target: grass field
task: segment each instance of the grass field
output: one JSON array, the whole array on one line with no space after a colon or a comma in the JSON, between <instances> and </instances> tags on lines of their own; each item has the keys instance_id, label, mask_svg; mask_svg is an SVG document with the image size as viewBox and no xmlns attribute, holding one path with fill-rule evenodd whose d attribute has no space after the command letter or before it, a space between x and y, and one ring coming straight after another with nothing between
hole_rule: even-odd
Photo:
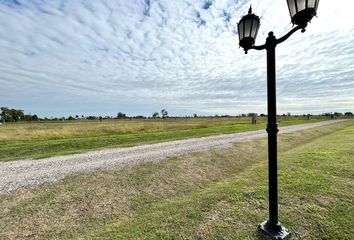
<instances>
[{"instance_id":1,"label":"grass field","mask_svg":"<svg viewBox=\"0 0 354 240\"><path fill-rule=\"evenodd\" d=\"M0 125L0 161L30 158L37 159L52 156L83 152L91 150L113 147L123 147L167 141L220 134L234 133L244 131L261 129L265 129L265 118L258 118L258 125L251 125L251 118L194 118L190 119L159 119L104 121L77 121L55 122L23 123L14 124L8 123ZM329 118L316 118L308 120L301 117L280 117L279 122L281 126L322 121Z\"/></svg>"},{"instance_id":2,"label":"grass field","mask_svg":"<svg viewBox=\"0 0 354 240\"><path fill-rule=\"evenodd\" d=\"M233 148L210 152L198 153L168 159L160 163L148 163L116 170L76 175L54 184L46 184L34 190L29 190L9 195L0 195L0 239L261 239L256 232L257 224L267 219L267 150L266 139L259 139L255 141L235 144ZM279 153L280 219L292 232L293 239L354 239L354 147L354 122L353 120L279 136Z\"/></svg>"}]
</instances>

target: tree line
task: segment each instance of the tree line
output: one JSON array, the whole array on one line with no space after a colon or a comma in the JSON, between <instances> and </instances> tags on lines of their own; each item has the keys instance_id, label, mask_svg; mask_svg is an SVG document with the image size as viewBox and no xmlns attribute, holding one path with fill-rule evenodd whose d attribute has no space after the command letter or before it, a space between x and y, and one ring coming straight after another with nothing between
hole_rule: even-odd
<instances>
[{"instance_id":1,"label":"tree line","mask_svg":"<svg viewBox=\"0 0 354 240\"><path fill-rule=\"evenodd\" d=\"M59 121L70 120L68 121L75 120L100 120L100 121L108 119L145 119L150 117L146 117L142 115L131 116L127 116L124 112L118 112L117 117L109 116L97 116L89 115L91 116L78 115L66 117L56 117L46 118L48 117L41 118L34 114L25 114L23 110L16 109L5 107L1 107L0 110L1 110L0 115L0 119L2 123L9 122L14 122L23 121L27 122L36 121ZM168 118L168 113L166 109L163 109L159 112L154 112L151 117L152 118Z\"/></svg>"},{"instance_id":2,"label":"tree line","mask_svg":"<svg viewBox=\"0 0 354 240\"><path fill-rule=\"evenodd\" d=\"M99 121L110 119L141 119L154 118L152 119L160 118L165 119L170 117L166 109L162 109L161 111L152 113L151 116L146 117L142 115L128 116L122 112L118 112L116 116L92 116L77 115L66 117L56 117L46 118L48 117L41 118L34 114L25 114L23 110L16 109L5 107L1 107L0 117L1 123L10 122L14 122L23 121L27 122L36 121L61 121L70 120L68 121L77 120L101 120ZM238 116L226 115L203 116L199 116L195 113L191 116L186 116L181 118L193 118L203 117L211 118L209 117L218 118L245 117L250 117L255 116L266 117L267 115L262 113L258 115L257 113L239 114ZM349 117L353 116L353 112L347 112L343 113L339 112L329 113L324 113L317 116L332 117L330 118L344 116ZM313 115L307 114L293 116L303 116L308 118ZM288 112L287 114L283 114L283 116L292 116ZM174 118L180 118L182 117L171 117Z\"/></svg>"},{"instance_id":3,"label":"tree line","mask_svg":"<svg viewBox=\"0 0 354 240\"><path fill-rule=\"evenodd\" d=\"M5 107L1 107L0 109L1 111L0 115L1 117L1 121L4 122L10 122L25 121L36 121L40 119L38 117L35 113L34 115L28 114L24 114L24 111L22 110L9 108Z\"/></svg>"}]
</instances>

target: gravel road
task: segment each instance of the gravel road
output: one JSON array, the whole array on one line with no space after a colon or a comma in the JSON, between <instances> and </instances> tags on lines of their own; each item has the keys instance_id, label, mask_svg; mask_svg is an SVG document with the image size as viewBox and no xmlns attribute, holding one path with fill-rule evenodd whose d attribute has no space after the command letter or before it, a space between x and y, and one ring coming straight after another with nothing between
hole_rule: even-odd
<instances>
[{"instance_id":1,"label":"gravel road","mask_svg":"<svg viewBox=\"0 0 354 240\"><path fill-rule=\"evenodd\" d=\"M48 158L39 160L20 160L0 163L0 194L10 193L25 188L32 188L46 182L54 182L76 173L83 172L90 172L100 169L100 170L111 169L127 165L137 164L143 162L158 162L170 156L177 156L193 152L199 152L218 149L231 147L233 142L249 141L257 138L266 137L266 130L259 130L232 134L228 134L168 142L125 148L118 148L87 152L87 153ZM289 126L280 128L279 134L291 132L335 123L341 120L333 120L322 122Z\"/></svg>"}]
</instances>

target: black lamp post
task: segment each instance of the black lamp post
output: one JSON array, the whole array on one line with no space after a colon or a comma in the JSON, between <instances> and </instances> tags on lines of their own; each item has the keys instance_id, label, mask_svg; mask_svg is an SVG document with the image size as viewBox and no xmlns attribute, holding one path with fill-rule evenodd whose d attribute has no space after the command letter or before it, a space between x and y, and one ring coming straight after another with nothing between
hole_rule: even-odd
<instances>
[{"instance_id":1,"label":"black lamp post","mask_svg":"<svg viewBox=\"0 0 354 240\"><path fill-rule=\"evenodd\" d=\"M287 0L287 1L292 23L296 26L281 38L277 39L273 34L273 32L269 32L265 45L257 46L254 45L260 24L260 18L252 13L251 6L248 13L248 14L243 17L238 24L239 43L246 53L249 49L261 50L266 49L267 53L267 94L268 116L267 133L268 131L268 153L269 203L269 219L261 224L260 224L258 228L260 232L276 240L286 239L290 237L290 232L279 223L278 218L278 194L277 171L277 134L278 130L276 118L276 76L275 49L277 44L281 43L290 37L294 33L301 29L304 33L307 25L316 14L319 2L319 0Z\"/></svg>"}]
</instances>

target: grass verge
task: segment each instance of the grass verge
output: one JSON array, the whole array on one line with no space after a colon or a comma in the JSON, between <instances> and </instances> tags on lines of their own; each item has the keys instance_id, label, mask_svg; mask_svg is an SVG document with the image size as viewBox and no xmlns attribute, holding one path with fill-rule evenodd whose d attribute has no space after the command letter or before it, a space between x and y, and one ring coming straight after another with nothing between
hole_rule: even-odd
<instances>
[{"instance_id":1,"label":"grass verge","mask_svg":"<svg viewBox=\"0 0 354 240\"><path fill-rule=\"evenodd\" d=\"M158 164L150 163L126 167L119 170L99 172L87 175L83 174L70 177L58 183L46 184L34 190L28 190L14 194L0 196L0 239L202 239L259 239L256 229L256 225L267 218L267 184L266 139L260 139L252 142L234 144L233 148L217 151L191 154L186 156L171 158ZM354 127L353 120L336 124L279 136L280 218L283 224L292 230L293 239L352 239L354 235L353 229L354 215L353 203L354 153L352 145L354 141Z\"/></svg>"}]
</instances>

